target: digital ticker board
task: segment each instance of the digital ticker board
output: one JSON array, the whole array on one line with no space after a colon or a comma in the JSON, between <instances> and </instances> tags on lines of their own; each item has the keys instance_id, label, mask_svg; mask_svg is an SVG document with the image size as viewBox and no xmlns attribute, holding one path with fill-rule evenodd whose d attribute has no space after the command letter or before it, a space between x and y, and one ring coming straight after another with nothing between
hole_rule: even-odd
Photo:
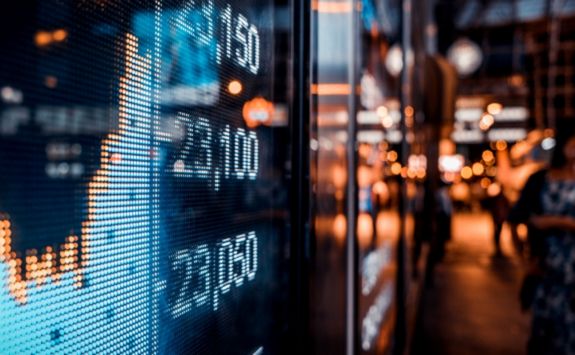
<instances>
[{"instance_id":1,"label":"digital ticker board","mask_svg":"<svg viewBox=\"0 0 575 355\"><path fill-rule=\"evenodd\" d=\"M3 104L0 125L0 163L5 171L0 178L0 353L224 353L257 354L277 351L286 327L289 242L285 228L288 209L286 176L288 127L284 94L278 94L278 87L288 86L287 71L278 71L276 54L287 56L274 21L276 8L270 1L159 0L151 1L50 1L37 5L39 22L30 21L35 27L36 63L30 67L42 88L26 80L9 83L24 93L24 102ZM17 46L9 52L13 62L27 60L29 52ZM42 33L52 36L50 41L40 41ZM112 75L97 75L100 69Z\"/></svg>"}]
</instances>

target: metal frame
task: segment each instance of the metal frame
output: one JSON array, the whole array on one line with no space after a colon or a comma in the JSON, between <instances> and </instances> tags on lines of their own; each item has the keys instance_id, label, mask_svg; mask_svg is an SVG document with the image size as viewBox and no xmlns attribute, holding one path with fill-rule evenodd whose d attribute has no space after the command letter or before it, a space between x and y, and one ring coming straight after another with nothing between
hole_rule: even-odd
<instances>
[{"instance_id":1,"label":"metal frame","mask_svg":"<svg viewBox=\"0 0 575 355\"><path fill-rule=\"evenodd\" d=\"M309 251L310 191L309 171L310 163L309 156L310 84L310 13L311 5L310 0L292 0L292 24L291 47L293 62L292 68L291 107L291 187L291 229L291 254L290 261L291 265L290 300L290 314L287 346L292 354L300 354L307 353L308 337L309 302L308 298L309 272Z\"/></svg>"},{"instance_id":2,"label":"metal frame","mask_svg":"<svg viewBox=\"0 0 575 355\"><path fill-rule=\"evenodd\" d=\"M346 355L356 354L359 349L358 298L358 243L356 234L358 213L358 193L357 170L358 163L357 150L357 122L356 118L359 106L357 89L359 82L361 60L360 41L360 13L355 0L349 0L351 7L347 40L349 49L348 58L348 83L351 88L348 100L347 155L347 206L346 210L347 218L346 259Z\"/></svg>"}]
</instances>

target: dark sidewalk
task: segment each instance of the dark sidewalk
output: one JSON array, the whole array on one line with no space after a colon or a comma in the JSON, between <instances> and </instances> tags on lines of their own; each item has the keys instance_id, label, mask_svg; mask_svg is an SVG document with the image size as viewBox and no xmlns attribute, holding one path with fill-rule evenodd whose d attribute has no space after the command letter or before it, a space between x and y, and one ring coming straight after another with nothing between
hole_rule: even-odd
<instances>
[{"instance_id":1,"label":"dark sidewalk","mask_svg":"<svg viewBox=\"0 0 575 355\"><path fill-rule=\"evenodd\" d=\"M529 328L529 316L520 312L517 296L522 274L520 261L513 255L509 234L505 228L502 240L504 257L494 258L491 237L491 223L487 214L459 214L454 217L453 226L453 238L448 246L445 258L435 269L433 286L427 288L424 292L419 323L413 346L413 355L439 354L444 355L504 355L525 354L526 344Z\"/></svg>"}]
</instances>

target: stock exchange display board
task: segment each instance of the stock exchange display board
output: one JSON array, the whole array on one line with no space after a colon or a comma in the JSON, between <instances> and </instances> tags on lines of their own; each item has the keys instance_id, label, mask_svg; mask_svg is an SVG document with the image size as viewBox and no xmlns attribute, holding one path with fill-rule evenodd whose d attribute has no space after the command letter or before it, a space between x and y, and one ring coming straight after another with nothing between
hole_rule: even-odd
<instances>
[{"instance_id":1,"label":"stock exchange display board","mask_svg":"<svg viewBox=\"0 0 575 355\"><path fill-rule=\"evenodd\" d=\"M259 354L277 351L286 330L289 240L285 225L289 217L287 183L289 128L287 99L289 27L275 23L282 4L259 0L225 1L214 0L70 1L45 0L18 5L0 4L3 25L12 35L2 37L1 50L0 179L0 353L222 353Z\"/></svg>"}]
</instances>

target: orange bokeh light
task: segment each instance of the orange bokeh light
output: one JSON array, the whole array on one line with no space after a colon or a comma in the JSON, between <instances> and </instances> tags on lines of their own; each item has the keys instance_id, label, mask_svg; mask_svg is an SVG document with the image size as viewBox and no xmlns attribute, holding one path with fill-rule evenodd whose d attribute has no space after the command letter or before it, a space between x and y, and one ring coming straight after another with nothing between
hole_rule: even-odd
<instances>
[{"instance_id":1,"label":"orange bokeh light","mask_svg":"<svg viewBox=\"0 0 575 355\"><path fill-rule=\"evenodd\" d=\"M232 80L228 85L228 92L233 95L238 95L243 91L243 87L241 83L237 80Z\"/></svg>"},{"instance_id":2,"label":"orange bokeh light","mask_svg":"<svg viewBox=\"0 0 575 355\"><path fill-rule=\"evenodd\" d=\"M274 111L274 107L273 103L261 97L258 97L246 102L243 107L242 114L247 126L250 128L255 128L260 125L271 125L273 118Z\"/></svg>"},{"instance_id":3,"label":"orange bokeh light","mask_svg":"<svg viewBox=\"0 0 575 355\"><path fill-rule=\"evenodd\" d=\"M52 42L52 36L49 32L41 31L40 31L36 33L35 40L36 45L41 46L45 46Z\"/></svg>"},{"instance_id":4,"label":"orange bokeh light","mask_svg":"<svg viewBox=\"0 0 575 355\"><path fill-rule=\"evenodd\" d=\"M67 31L63 29L60 29L53 32L52 35L53 40L60 42L64 41L68 36L68 32Z\"/></svg>"}]
</instances>

